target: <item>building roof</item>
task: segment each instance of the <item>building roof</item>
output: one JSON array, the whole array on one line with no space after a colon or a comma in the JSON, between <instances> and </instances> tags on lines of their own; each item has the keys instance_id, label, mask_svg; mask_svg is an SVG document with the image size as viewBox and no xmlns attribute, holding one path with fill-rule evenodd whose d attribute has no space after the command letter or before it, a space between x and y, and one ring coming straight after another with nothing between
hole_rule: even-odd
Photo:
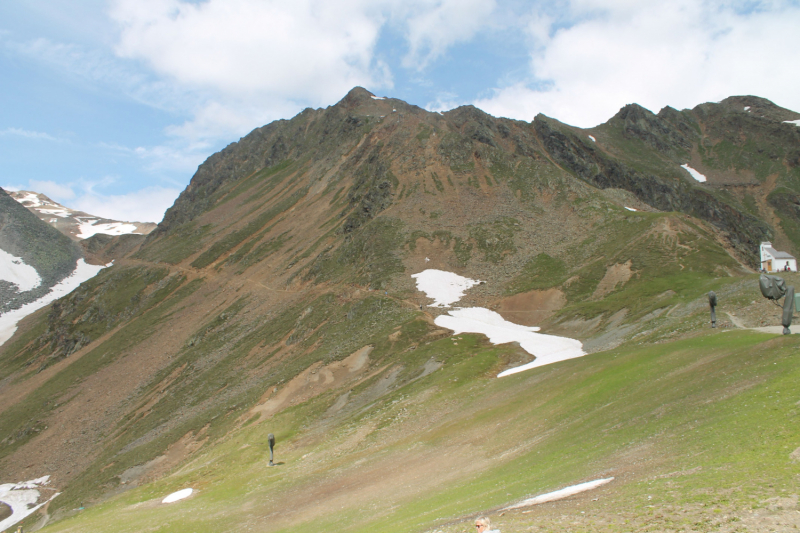
<instances>
[{"instance_id":1,"label":"building roof","mask_svg":"<svg viewBox=\"0 0 800 533\"><path fill-rule=\"evenodd\" d=\"M774 259L795 259L795 257L791 255L786 252L778 251L771 247L765 247L764 250L765 252L770 254Z\"/></svg>"}]
</instances>

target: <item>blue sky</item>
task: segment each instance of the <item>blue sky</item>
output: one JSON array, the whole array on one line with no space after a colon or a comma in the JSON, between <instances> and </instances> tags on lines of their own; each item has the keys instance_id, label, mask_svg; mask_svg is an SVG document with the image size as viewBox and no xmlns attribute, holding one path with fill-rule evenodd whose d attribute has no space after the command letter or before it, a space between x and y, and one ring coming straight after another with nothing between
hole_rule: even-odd
<instances>
[{"instance_id":1,"label":"blue sky","mask_svg":"<svg viewBox=\"0 0 800 533\"><path fill-rule=\"evenodd\" d=\"M292 116L304 108L333 105L355 85L437 111L471 103L492 114L530 121L539 112L577 126L590 127L608 119L624 104L636 102L656 112L665 105L684 108L738 94L755 94L800 112L799 1L721 1L557 0L537 2L515 0L108 0L9 0L0 4L0 159L3 163L0 187L41 191L65 205L97 215L127 220L159 221L204 158L265 123Z\"/></svg>"}]
</instances>

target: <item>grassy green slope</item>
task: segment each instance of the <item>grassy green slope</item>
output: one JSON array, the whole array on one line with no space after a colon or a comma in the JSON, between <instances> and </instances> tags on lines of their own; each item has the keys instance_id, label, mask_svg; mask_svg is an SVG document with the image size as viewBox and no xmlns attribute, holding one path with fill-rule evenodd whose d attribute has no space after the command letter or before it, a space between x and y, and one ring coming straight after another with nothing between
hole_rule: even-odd
<instances>
[{"instance_id":1,"label":"grassy green slope","mask_svg":"<svg viewBox=\"0 0 800 533\"><path fill-rule=\"evenodd\" d=\"M457 345L447 338L422 347L409 366L431 355L446 362L444 368L394 391L367 413L353 413L331 430L317 419L337 398L325 396L284 412L267 423L247 426L176 473L156 483L133 491L45 529L49 531L240 531L245 530L308 531L463 531L459 518L496 508L526 497L590 479L615 476L613 484L592 494L599 500L546 506L527 514L512 511L499 519L504 532L526 530L532 521L546 530L558 530L562 514L580 519L585 530L621 531L683 527L690 521L711 525L725 517L728 522L772 496L796 493L799 468L788 456L800 443L797 425L798 370L794 362L799 339L751 333L714 331L685 341L604 352L501 379L491 377L510 348L486 346L467 334ZM199 490L194 498L171 506L158 503L167 493L188 486ZM279 468L266 467L264 444L268 431L277 434ZM356 446L348 446L356 426L373 428ZM677 506L694 512L669 511Z\"/></svg>"}]
</instances>

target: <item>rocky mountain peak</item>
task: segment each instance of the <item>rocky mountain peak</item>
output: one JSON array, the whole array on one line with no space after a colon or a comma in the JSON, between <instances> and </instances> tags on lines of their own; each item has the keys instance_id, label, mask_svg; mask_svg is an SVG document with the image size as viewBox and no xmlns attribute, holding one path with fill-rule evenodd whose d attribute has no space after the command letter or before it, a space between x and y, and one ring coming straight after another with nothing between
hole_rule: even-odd
<instances>
[{"instance_id":1,"label":"rocky mountain peak","mask_svg":"<svg viewBox=\"0 0 800 533\"><path fill-rule=\"evenodd\" d=\"M645 108L637 104L627 104L611 120L622 122L623 133L626 138L635 138L643 141L663 153L676 156L690 149L692 144L687 135L688 131L682 131L669 122ZM671 114L666 111L664 115Z\"/></svg>"},{"instance_id":2,"label":"rocky mountain peak","mask_svg":"<svg viewBox=\"0 0 800 533\"><path fill-rule=\"evenodd\" d=\"M345 97L335 105L340 106L349 111L357 110L361 105L371 104L376 98L380 98L370 92L363 87L357 86L350 90Z\"/></svg>"}]
</instances>

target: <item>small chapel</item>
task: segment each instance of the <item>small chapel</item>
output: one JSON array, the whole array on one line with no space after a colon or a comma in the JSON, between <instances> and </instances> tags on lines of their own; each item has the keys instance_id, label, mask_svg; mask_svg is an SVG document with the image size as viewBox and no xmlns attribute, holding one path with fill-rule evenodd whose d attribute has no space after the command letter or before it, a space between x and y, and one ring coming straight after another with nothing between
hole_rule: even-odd
<instances>
[{"instance_id":1,"label":"small chapel","mask_svg":"<svg viewBox=\"0 0 800 533\"><path fill-rule=\"evenodd\" d=\"M788 271L797 272L797 266L795 257L786 252L774 250L771 242L766 241L761 243L760 248L760 252L761 268L767 272L775 272Z\"/></svg>"}]
</instances>

